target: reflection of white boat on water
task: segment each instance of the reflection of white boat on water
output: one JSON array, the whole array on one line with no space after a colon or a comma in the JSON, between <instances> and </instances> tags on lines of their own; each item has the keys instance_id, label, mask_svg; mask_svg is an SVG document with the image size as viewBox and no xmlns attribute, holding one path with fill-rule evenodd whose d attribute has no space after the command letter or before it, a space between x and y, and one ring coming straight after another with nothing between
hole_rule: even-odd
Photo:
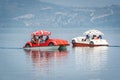
<instances>
[{"instance_id":1,"label":"reflection of white boat on water","mask_svg":"<svg viewBox=\"0 0 120 80\"><path fill-rule=\"evenodd\" d=\"M89 30L85 32L82 34L87 36L86 37L82 37L80 36L81 37L76 37L72 39L72 43L74 47L78 46L82 47L93 46L108 46L108 42L104 39L103 40L102 35L105 35L103 33L97 30Z\"/></svg>"},{"instance_id":2,"label":"reflection of white boat on water","mask_svg":"<svg viewBox=\"0 0 120 80\"><path fill-rule=\"evenodd\" d=\"M99 46L101 47L74 47L73 49L75 54L75 58L76 64L77 69L80 69L90 71L88 70L93 71L100 70L105 67L105 66L107 62L107 51L108 47L104 46Z\"/></svg>"}]
</instances>

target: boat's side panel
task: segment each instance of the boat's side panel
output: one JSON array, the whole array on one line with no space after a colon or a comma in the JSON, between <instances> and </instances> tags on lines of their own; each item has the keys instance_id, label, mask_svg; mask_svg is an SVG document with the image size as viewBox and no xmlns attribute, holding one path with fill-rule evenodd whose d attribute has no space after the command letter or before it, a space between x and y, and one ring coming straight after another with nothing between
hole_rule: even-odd
<instances>
[{"instance_id":1,"label":"boat's side panel","mask_svg":"<svg viewBox=\"0 0 120 80\"><path fill-rule=\"evenodd\" d=\"M60 39L48 39L48 40L38 44L39 43L34 43L34 44L30 42L30 41L25 44L24 48L26 48L29 44L29 47L49 47L50 43L52 43L52 46L69 46L69 45L68 41Z\"/></svg>"},{"instance_id":2,"label":"boat's side panel","mask_svg":"<svg viewBox=\"0 0 120 80\"><path fill-rule=\"evenodd\" d=\"M82 42L83 39L84 41L85 37L78 37L71 39L73 40L77 43Z\"/></svg>"},{"instance_id":3,"label":"boat's side panel","mask_svg":"<svg viewBox=\"0 0 120 80\"><path fill-rule=\"evenodd\" d=\"M51 43L51 42L54 43L55 46L69 46L69 45L68 41L60 39L50 39L46 42Z\"/></svg>"}]
</instances>

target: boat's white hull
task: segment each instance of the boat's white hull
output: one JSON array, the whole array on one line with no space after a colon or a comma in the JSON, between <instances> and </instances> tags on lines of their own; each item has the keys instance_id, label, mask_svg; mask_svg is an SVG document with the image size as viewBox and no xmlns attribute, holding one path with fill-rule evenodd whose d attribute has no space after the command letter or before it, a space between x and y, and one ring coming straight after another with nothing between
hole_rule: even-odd
<instances>
[{"instance_id":1,"label":"boat's white hull","mask_svg":"<svg viewBox=\"0 0 120 80\"><path fill-rule=\"evenodd\" d=\"M83 47L92 46L108 46L108 42L104 39L96 39L98 40L91 39L84 41L81 39L84 37L82 37L77 38L79 37L72 39L75 41L73 42L72 43L74 47L77 46Z\"/></svg>"}]
</instances>

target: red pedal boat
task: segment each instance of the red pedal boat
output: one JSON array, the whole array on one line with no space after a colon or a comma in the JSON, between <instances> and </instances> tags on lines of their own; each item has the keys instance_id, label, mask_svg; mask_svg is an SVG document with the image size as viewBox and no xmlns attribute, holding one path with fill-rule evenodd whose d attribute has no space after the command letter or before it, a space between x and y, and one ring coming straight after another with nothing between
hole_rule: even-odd
<instances>
[{"instance_id":1,"label":"red pedal boat","mask_svg":"<svg viewBox=\"0 0 120 80\"><path fill-rule=\"evenodd\" d=\"M60 39L53 39L49 38L49 35L51 35L51 32L43 30L38 30L40 31L36 31L32 33L31 34L32 37L31 41L29 41L25 44L23 48L26 49L35 49L39 50L37 49L44 50L48 50L61 49L66 49L66 46L70 46L69 45L68 41Z\"/></svg>"}]
</instances>

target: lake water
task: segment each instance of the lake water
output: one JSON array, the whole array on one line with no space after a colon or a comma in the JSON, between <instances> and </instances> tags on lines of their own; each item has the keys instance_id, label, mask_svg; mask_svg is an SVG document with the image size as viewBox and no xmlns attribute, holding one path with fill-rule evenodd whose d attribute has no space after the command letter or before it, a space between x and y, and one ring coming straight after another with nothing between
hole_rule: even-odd
<instances>
[{"instance_id":1,"label":"lake water","mask_svg":"<svg viewBox=\"0 0 120 80\"><path fill-rule=\"evenodd\" d=\"M103 27L93 29L97 29L101 31L105 34L104 36L108 41L110 45L109 47L75 47L73 48L71 43L71 39L80 35L85 31L92 28L86 27L88 28L82 28L78 27L74 28L72 27L68 28L59 28L59 29L55 27L53 28L32 27L18 27L20 28L12 27L1 27L0 30L0 80L119 80L120 78L120 34L120 28L118 27L109 27L101 28ZM64 39L69 41L70 45L67 49L68 50L60 51L57 50L53 51L44 51L30 50L26 51L22 48L26 42L30 40L31 36L29 35L34 31L39 30L42 29L47 30L52 32L51 38L57 38Z\"/></svg>"}]
</instances>

